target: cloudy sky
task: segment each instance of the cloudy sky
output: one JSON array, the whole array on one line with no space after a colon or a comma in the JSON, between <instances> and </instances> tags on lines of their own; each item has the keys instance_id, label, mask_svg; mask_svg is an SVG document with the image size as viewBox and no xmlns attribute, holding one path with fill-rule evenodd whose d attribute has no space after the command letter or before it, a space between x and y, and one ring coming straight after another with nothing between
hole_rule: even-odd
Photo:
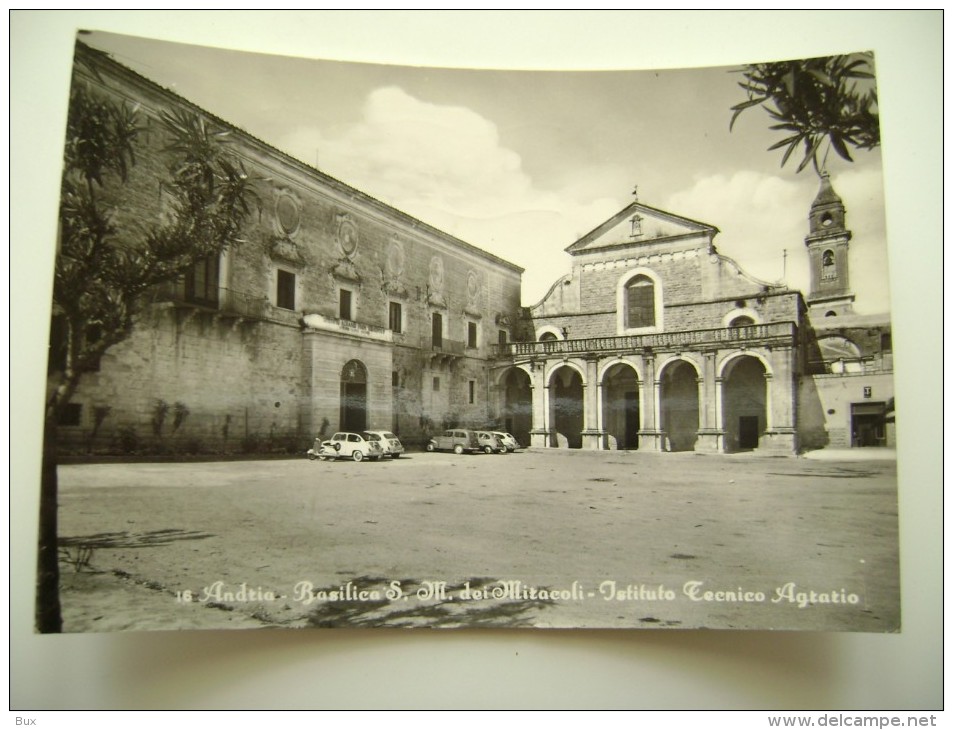
<instances>
[{"instance_id":1,"label":"cloudy sky","mask_svg":"<svg viewBox=\"0 0 953 730\"><path fill-rule=\"evenodd\" d=\"M465 70L334 62L249 53L97 32L80 36L87 43L109 52L120 62L299 159L426 222L524 267L524 304L534 304L571 264L563 249L629 203L636 184L641 202L719 227L716 246L758 278L807 288L806 219L819 180L810 168L797 175L795 164L780 168L780 153L765 151L776 139L762 110L746 112L729 133L730 107L744 98L731 67L645 71L556 72ZM858 311L875 312L889 308L880 151L857 154L853 164L829 157L833 182L848 208L848 223L854 233L851 269Z\"/></svg>"}]
</instances>

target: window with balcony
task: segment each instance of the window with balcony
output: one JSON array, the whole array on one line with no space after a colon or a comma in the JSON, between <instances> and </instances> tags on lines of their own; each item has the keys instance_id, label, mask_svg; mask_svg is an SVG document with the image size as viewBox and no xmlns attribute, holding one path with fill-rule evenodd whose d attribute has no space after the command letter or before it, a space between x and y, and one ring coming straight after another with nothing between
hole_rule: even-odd
<instances>
[{"instance_id":1,"label":"window with balcony","mask_svg":"<svg viewBox=\"0 0 953 730\"><path fill-rule=\"evenodd\" d=\"M277 272L277 284L276 305L280 308L295 311L296 277L294 273L279 269Z\"/></svg>"},{"instance_id":2,"label":"window with balcony","mask_svg":"<svg viewBox=\"0 0 953 730\"><path fill-rule=\"evenodd\" d=\"M186 301L207 306L217 307L219 299L219 257L216 253L194 263L185 274L184 280Z\"/></svg>"},{"instance_id":3,"label":"window with balcony","mask_svg":"<svg viewBox=\"0 0 953 730\"><path fill-rule=\"evenodd\" d=\"M352 309L353 299L353 295L351 291L343 288L339 292L339 319L344 320L353 321L353 313Z\"/></svg>"},{"instance_id":4,"label":"window with balcony","mask_svg":"<svg viewBox=\"0 0 953 730\"><path fill-rule=\"evenodd\" d=\"M435 347L442 347L443 343L443 329L442 316L440 313L434 312L432 315L432 345Z\"/></svg>"},{"instance_id":5,"label":"window with balcony","mask_svg":"<svg viewBox=\"0 0 953 730\"><path fill-rule=\"evenodd\" d=\"M389 302L389 328L392 332L399 333L403 332L402 325L402 307L400 302Z\"/></svg>"},{"instance_id":6,"label":"window with balcony","mask_svg":"<svg viewBox=\"0 0 953 730\"><path fill-rule=\"evenodd\" d=\"M467 347L471 349L476 349L478 346L478 331L476 323L472 322L467 322Z\"/></svg>"}]
</instances>

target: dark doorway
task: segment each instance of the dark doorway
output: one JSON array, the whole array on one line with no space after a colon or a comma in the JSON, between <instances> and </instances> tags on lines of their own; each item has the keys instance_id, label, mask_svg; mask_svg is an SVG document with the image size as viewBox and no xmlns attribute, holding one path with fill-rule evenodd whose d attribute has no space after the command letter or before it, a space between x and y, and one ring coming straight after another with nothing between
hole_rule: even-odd
<instances>
[{"instance_id":1,"label":"dark doorway","mask_svg":"<svg viewBox=\"0 0 953 730\"><path fill-rule=\"evenodd\" d=\"M884 403L851 404L851 430L852 436L851 447L871 447L884 446L886 442L885 415L886 409Z\"/></svg>"},{"instance_id":2,"label":"dark doorway","mask_svg":"<svg viewBox=\"0 0 953 730\"><path fill-rule=\"evenodd\" d=\"M341 429L345 431L361 431L367 428L367 372L363 364L357 360L347 362L342 372L341 383Z\"/></svg>"},{"instance_id":3,"label":"dark doorway","mask_svg":"<svg viewBox=\"0 0 953 730\"><path fill-rule=\"evenodd\" d=\"M739 449L743 450L754 449L758 448L759 437L758 416L739 416L739 431L738 440Z\"/></svg>"},{"instance_id":4,"label":"dark doorway","mask_svg":"<svg viewBox=\"0 0 953 730\"><path fill-rule=\"evenodd\" d=\"M637 392L628 392L624 394L625 412L625 437L624 448L629 449L638 449L638 433L640 426L640 421L639 400Z\"/></svg>"}]
</instances>

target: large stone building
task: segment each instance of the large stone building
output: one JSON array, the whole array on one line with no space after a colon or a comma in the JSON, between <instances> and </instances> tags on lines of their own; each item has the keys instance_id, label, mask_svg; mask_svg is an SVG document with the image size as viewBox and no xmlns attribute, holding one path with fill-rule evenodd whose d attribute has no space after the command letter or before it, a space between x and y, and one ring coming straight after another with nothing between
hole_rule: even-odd
<instances>
[{"instance_id":1,"label":"large stone building","mask_svg":"<svg viewBox=\"0 0 953 730\"><path fill-rule=\"evenodd\" d=\"M636 201L568 247L573 266L534 307L520 309L522 269L398 211L241 131L101 54L79 47L76 80L117 101L137 105L147 128L128 182L116 188L119 228L133 235L165 212L160 182L167 162L159 117L163 110L186 109L231 132L233 148L260 182L261 208L245 228L244 244L197 266L184 279L153 293L130 338L107 351L97 372L86 373L59 430L65 446L85 450L121 447L125 451L174 444L197 450L301 449L312 438L339 430L392 429L411 445L450 425L501 426L526 444L542 447L721 452L752 450L789 454L808 448L893 445L893 390L889 319L854 314L848 271L851 236L844 206L826 176L808 213L809 233L805 240L812 276L809 294L755 279L715 249L716 228ZM57 324L53 321L51 375L55 379Z\"/></svg>"},{"instance_id":2,"label":"large stone building","mask_svg":"<svg viewBox=\"0 0 953 730\"><path fill-rule=\"evenodd\" d=\"M799 291L755 279L714 248L717 228L635 202L568 247L573 266L529 312L533 342L515 342L499 347L501 409L510 428L540 446L718 452L749 450L782 453L827 446L892 445L892 369L889 318L854 315L848 272L850 231L846 227L846 209L825 175L809 213L809 234L805 241L812 271L811 290L806 300Z\"/></svg>"},{"instance_id":3,"label":"large stone building","mask_svg":"<svg viewBox=\"0 0 953 730\"><path fill-rule=\"evenodd\" d=\"M338 430L393 429L412 444L448 423L485 424L491 419L488 359L494 346L510 337L520 311L521 268L438 230L288 156L104 56L79 45L75 80L111 99L137 106L145 130L126 184L106 192L114 196L118 229L134 236L146 221L164 215L161 185L167 162L159 113L173 109L189 110L230 133L231 145L257 182L261 205L245 228L243 244L198 266L180 282L153 293L130 338L106 351L98 371L85 374L60 431L65 446L105 448L121 439L129 451L158 441L205 449L301 448L309 439ZM54 320L52 370L56 369L56 324Z\"/></svg>"}]
</instances>

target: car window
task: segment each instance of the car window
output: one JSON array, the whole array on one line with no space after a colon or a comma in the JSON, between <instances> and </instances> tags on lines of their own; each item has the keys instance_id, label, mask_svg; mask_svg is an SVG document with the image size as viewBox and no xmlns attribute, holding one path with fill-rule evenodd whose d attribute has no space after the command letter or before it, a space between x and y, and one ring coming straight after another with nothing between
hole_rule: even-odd
<instances>
[{"instance_id":1,"label":"car window","mask_svg":"<svg viewBox=\"0 0 953 730\"><path fill-rule=\"evenodd\" d=\"M394 433L386 432L382 435L387 439L397 439L397 437Z\"/></svg>"},{"instance_id":2,"label":"car window","mask_svg":"<svg viewBox=\"0 0 953 730\"><path fill-rule=\"evenodd\" d=\"M454 432L451 430L447 430L446 432L445 430L444 436L448 437L452 437L454 436Z\"/></svg>"},{"instance_id":3,"label":"car window","mask_svg":"<svg viewBox=\"0 0 953 730\"><path fill-rule=\"evenodd\" d=\"M346 435L341 433L336 433L332 438L333 441L342 441L346 440Z\"/></svg>"},{"instance_id":4,"label":"car window","mask_svg":"<svg viewBox=\"0 0 953 730\"><path fill-rule=\"evenodd\" d=\"M347 439L350 442L359 442L361 441L361 437L356 434L348 434Z\"/></svg>"},{"instance_id":5,"label":"car window","mask_svg":"<svg viewBox=\"0 0 953 730\"><path fill-rule=\"evenodd\" d=\"M382 439L379 434L369 432L365 432L362 434L366 440L371 441L378 441Z\"/></svg>"}]
</instances>

